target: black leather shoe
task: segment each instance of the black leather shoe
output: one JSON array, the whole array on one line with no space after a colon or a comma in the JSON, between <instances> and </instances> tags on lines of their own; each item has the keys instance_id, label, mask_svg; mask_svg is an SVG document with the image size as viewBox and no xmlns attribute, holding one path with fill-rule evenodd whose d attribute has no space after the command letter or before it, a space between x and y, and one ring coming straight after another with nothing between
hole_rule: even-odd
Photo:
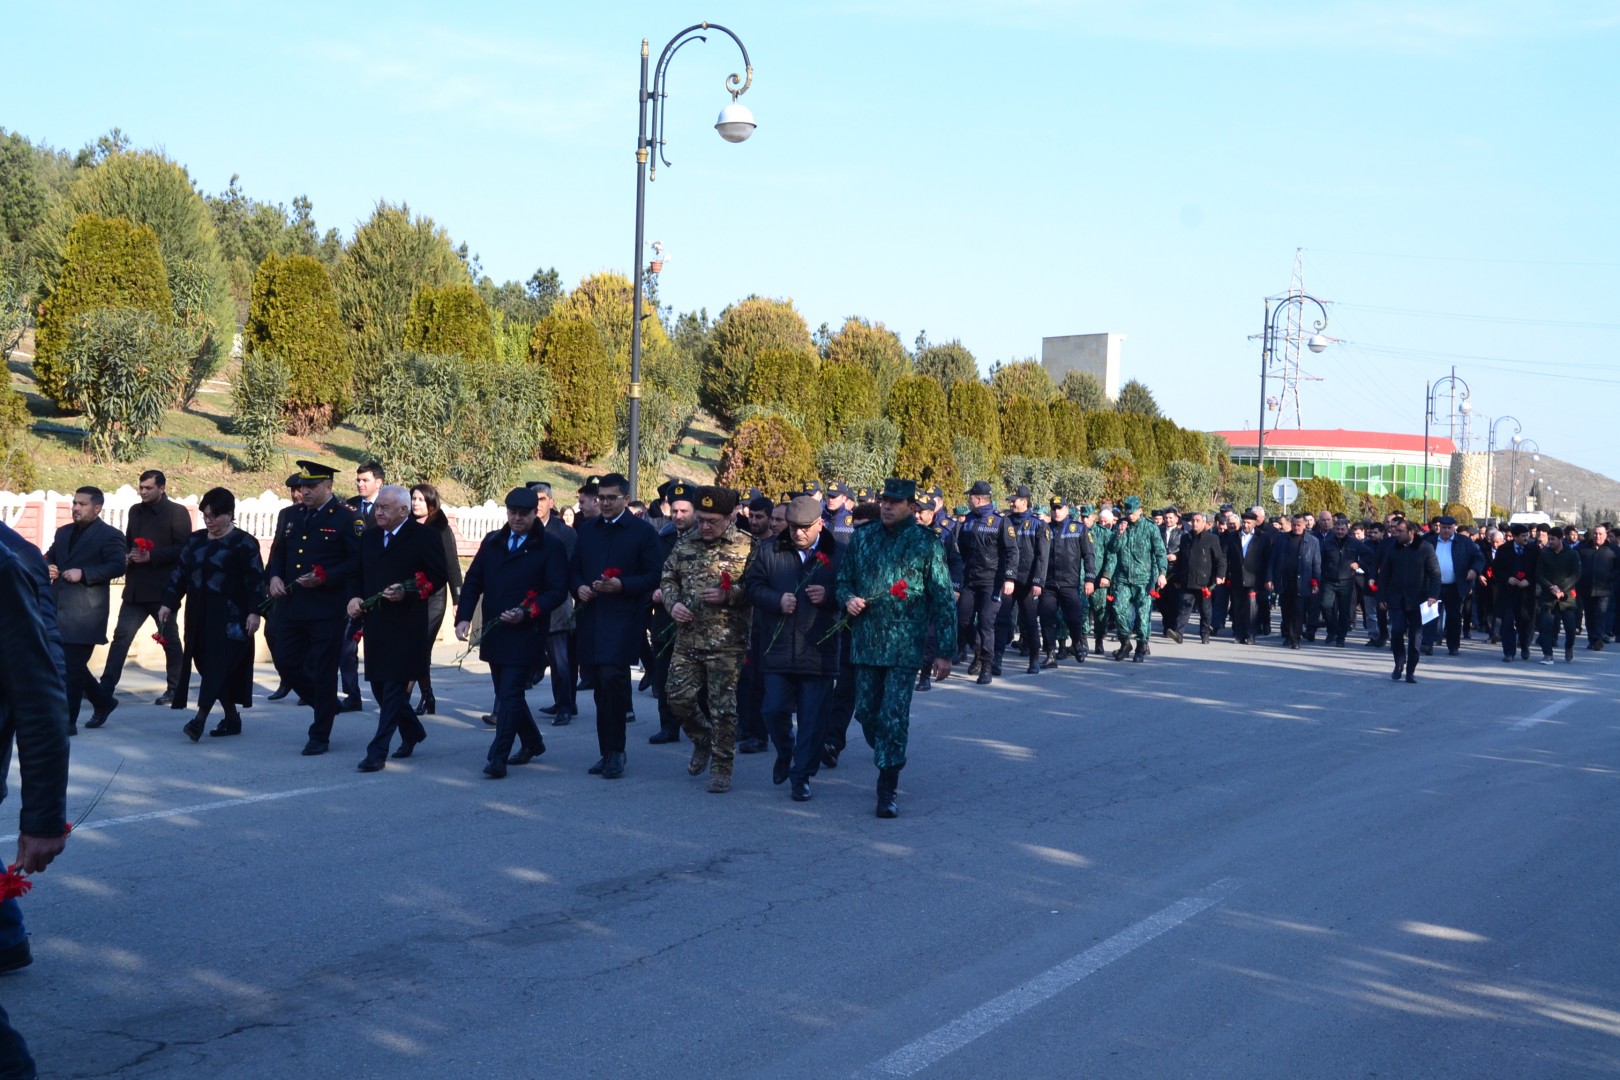
<instances>
[{"instance_id":1,"label":"black leather shoe","mask_svg":"<svg viewBox=\"0 0 1620 1080\"><path fill-rule=\"evenodd\" d=\"M1396 681L1398 682L1402 679L1404 671L1404 665L1397 665L1391 676L1392 681Z\"/></svg>"},{"instance_id":2,"label":"black leather shoe","mask_svg":"<svg viewBox=\"0 0 1620 1080\"><path fill-rule=\"evenodd\" d=\"M537 711L547 715L555 715L560 709L560 705L552 704L554 705L543 707Z\"/></svg>"},{"instance_id":3,"label":"black leather shoe","mask_svg":"<svg viewBox=\"0 0 1620 1080\"><path fill-rule=\"evenodd\" d=\"M792 755L791 751L786 753L779 752L773 766L772 783L778 785L784 783L788 778L791 765Z\"/></svg>"},{"instance_id":4,"label":"black leather shoe","mask_svg":"<svg viewBox=\"0 0 1620 1080\"><path fill-rule=\"evenodd\" d=\"M982 668L982 661L976 654L968 666L966 674L969 676L977 676L980 672Z\"/></svg>"},{"instance_id":5,"label":"black leather shoe","mask_svg":"<svg viewBox=\"0 0 1620 1080\"><path fill-rule=\"evenodd\" d=\"M95 710L85 726L89 728L98 728L104 725L113 710L117 708L119 703L116 699L111 699L104 709Z\"/></svg>"},{"instance_id":6,"label":"black leather shoe","mask_svg":"<svg viewBox=\"0 0 1620 1080\"><path fill-rule=\"evenodd\" d=\"M641 677L638 683L637 691L645 691L650 688L652 680L652 676L650 672Z\"/></svg>"},{"instance_id":7,"label":"black leather shoe","mask_svg":"<svg viewBox=\"0 0 1620 1080\"><path fill-rule=\"evenodd\" d=\"M240 719L233 720L224 719L213 729L209 731L210 737L228 737L242 734L242 728Z\"/></svg>"},{"instance_id":8,"label":"black leather shoe","mask_svg":"<svg viewBox=\"0 0 1620 1080\"><path fill-rule=\"evenodd\" d=\"M1405 675L1405 682L1412 684L1415 684L1417 681L1414 673L1408 671Z\"/></svg>"},{"instance_id":9,"label":"black leather shoe","mask_svg":"<svg viewBox=\"0 0 1620 1080\"><path fill-rule=\"evenodd\" d=\"M491 726L497 726L497 720L495 716L491 714L484 714L481 718L484 724Z\"/></svg>"},{"instance_id":10,"label":"black leather shoe","mask_svg":"<svg viewBox=\"0 0 1620 1080\"><path fill-rule=\"evenodd\" d=\"M990 663L989 670L991 675L995 677L1002 677L1002 666L998 657Z\"/></svg>"},{"instance_id":11,"label":"black leather shoe","mask_svg":"<svg viewBox=\"0 0 1620 1080\"><path fill-rule=\"evenodd\" d=\"M155 700L154 705L161 707L166 707L172 705L174 698L173 692L165 691L159 698Z\"/></svg>"},{"instance_id":12,"label":"black leather shoe","mask_svg":"<svg viewBox=\"0 0 1620 1080\"><path fill-rule=\"evenodd\" d=\"M1177 645L1183 644L1184 640L1184 636L1181 631L1172 629L1168 635Z\"/></svg>"},{"instance_id":13,"label":"black leather shoe","mask_svg":"<svg viewBox=\"0 0 1620 1080\"><path fill-rule=\"evenodd\" d=\"M607 762L607 757L598 758L598 761L588 769L588 774L593 775L602 775L605 769Z\"/></svg>"},{"instance_id":14,"label":"black leather shoe","mask_svg":"<svg viewBox=\"0 0 1620 1080\"><path fill-rule=\"evenodd\" d=\"M981 670L976 680L976 685L985 685L990 684L993 680L993 676L989 670Z\"/></svg>"},{"instance_id":15,"label":"black leather shoe","mask_svg":"<svg viewBox=\"0 0 1620 1080\"><path fill-rule=\"evenodd\" d=\"M0 975L29 966L32 962L31 947L26 936L23 940L14 945L0 951Z\"/></svg>"},{"instance_id":16,"label":"black leather shoe","mask_svg":"<svg viewBox=\"0 0 1620 1080\"><path fill-rule=\"evenodd\" d=\"M621 752L616 752L607 756L601 775L604 779L608 780L621 778L624 774L625 768L625 755Z\"/></svg>"},{"instance_id":17,"label":"black leather shoe","mask_svg":"<svg viewBox=\"0 0 1620 1080\"><path fill-rule=\"evenodd\" d=\"M339 712L348 712L361 711L364 705L358 695L345 697L340 705Z\"/></svg>"},{"instance_id":18,"label":"black leather shoe","mask_svg":"<svg viewBox=\"0 0 1620 1080\"><path fill-rule=\"evenodd\" d=\"M278 687L275 691L268 695L267 700L272 702L281 700L289 696L291 692L291 688L284 684Z\"/></svg>"},{"instance_id":19,"label":"black leather shoe","mask_svg":"<svg viewBox=\"0 0 1620 1080\"><path fill-rule=\"evenodd\" d=\"M496 761L492 761L487 763L483 770L484 774L490 778L495 779L505 778L507 774L507 767L504 762Z\"/></svg>"},{"instance_id":20,"label":"black leather shoe","mask_svg":"<svg viewBox=\"0 0 1620 1080\"><path fill-rule=\"evenodd\" d=\"M1041 669L1041 659L1038 651L1032 651L1026 670L1026 674L1038 674Z\"/></svg>"},{"instance_id":21,"label":"black leather shoe","mask_svg":"<svg viewBox=\"0 0 1620 1080\"><path fill-rule=\"evenodd\" d=\"M401 744L390 756L395 759L406 759L412 756L415 747L418 743L416 741L404 740Z\"/></svg>"},{"instance_id":22,"label":"black leather shoe","mask_svg":"<svg viewBox=\"0 0 1620 1080\"><path fill-rule=\"evenodd\" d=\"M509 765L524 765L529 763L539 756L544 753L545 749L543 745L536 749L523 748L507 757L505 762Z\"/></svg>"},{"instance_id":23,"label":"black leather shoe","mask_svg":"<svg viewBox=\"0 0 1620 1080\"><path fill-rule=\"evenodd\" d=\"M821 755L821 761L823 765L829 768L837 768L840 750L831 746L824 746ZM983 681L982 675L980 680Z\"/></svg>"},{"instance_id":24,"label":"black leather shoe","mask_svg":"<svg viewBox=\"0 0 1620 1080\"><path fill-rule=\"evenodd\" d=\"M385 760L368 757L357 766L357 771L365 773L373 773L378 772L384 769L386 764Z\"/></svg>"},{"instance_id":25,"label":"black leather shoe","mask_svg":"<svg viewBox=\"0 0 1620 1080\"><path fill-rule=\"evenodd\" d=\"M571 723L574 716L573 712L565 711L559 711L553 715L552 726L566 726Z\"/></svg>"},{"instance_id":26,"label":"black leather shoe","mask_svg":"<svg viewBox=\"0 0 1620 1080\"><path fill-rule=\"evenodd\" d=\"M315 756L327 753L329 749L329 742L310 739L300 753L304 756Z\"/></svg>"},{"instance_id":27,"label":"black leather shoe","mask_svg":"<svg viewBox=\"0 0 1620 1080\"><path fill-rule=\"evenodd\" d=\"M416 716L432 715L436 715L436 701L434 697L429 696L423 698L415 710Z\"/></svg>"},{"instance_id":28,"label":"black leather shoe","mask_svg":"<svg viewBox=\"0 0 1620 1080\"><path fill-rule=\"evenodd\" d=\"M204 719L200 716L196 716L185 724L183 728L184 733L194 742L198 742L203 734L204 728Z\"/></svg>"},{"instance_id":29,"label":"black leather shoe","mask_svg":"<svg viewBox=\"0 0 1620 1080\"><path fill-rule=\"evenodd\" d=\"M663 745L678 742L680 738L680 731L672 731L660 730L648 739L649 744L656 745Z\"/></svg>"},{"instance_id":30,"label":"black leather shoe","mask_svg":"<svg viewBox=\"0 0 1620 1080\"><path fill-rule=\"evenodd\" d=\"M767 748L767 744L762 740L756 738L744 740L738 743L735 748L737 753L752 754L764 752Z\"/></svg>"},{"instance_id":31,"label":"black leather shoe","mask_svg":"<svg viewBox=\"0 0 1620 1080\"><path fill-rule=\"evenodd\" d=\"M931 690L932 686L931 676L927 673L923 673L919 677L917 682L914 688L914 692L926 692Z\"/></svg>"},{"instance_id":32,"label":"black leather shoe","mask_svg":"<svg viewBox=\"0 0 1620 1080\"><path fill-rule=\"evenodd\" d=\"M810 801L812 797L810 789L807 781L797 781L793 783L791 793L791 799L796 802L805 802Z\"/></svg>"},{"instance_id":33,"label":"black leather shoe","mask_svg":"<svg viewBox=\"0 0 1620 1080\"><path fill-rule=\"evenodd\" d=\"M296 700L296 705L300 707L310 707L310 703L300 695Z\"/></svg>"}]
</instances>

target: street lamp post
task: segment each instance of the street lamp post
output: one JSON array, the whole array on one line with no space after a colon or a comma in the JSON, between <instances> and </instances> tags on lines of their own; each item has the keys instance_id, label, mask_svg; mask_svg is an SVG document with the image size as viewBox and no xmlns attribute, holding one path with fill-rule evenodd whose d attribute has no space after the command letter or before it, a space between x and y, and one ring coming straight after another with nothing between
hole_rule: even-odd
<instances>
[{"instance_id":1,"label":"street lamp post","mask_svg":"<svg viewBox=\"0 0 1620 1080\"><path fill-rule=\"evenodd\" d=\"M1423 508L1422 521L1426 524L1429 520L1430 471L1430 423L1434 415L1436 396L1441 389L1448 386L1454 391L1459 385L1462 389L1462 401L1456 408L1465 415L1471 411L1471 392L1466 381L1452 374L1428 384L1426 391L1426 400L1424 444L1423 497Z\"/></svg>"},{"instance_id":2,"label":"street lamp post","mask_svg":"<svg viewBox=\"0 0 1620 1080\"><path fill-rule=\"evenodd\" d=\"M1539 445L1535 440L1522 438L1518 433L1512 437L1512 456L1510 464L1510 487L1508 508L1511 516L1517 506L1516 493L1519 454L1521 449L1531 453L1534 461L1539 461ZM1529 471L1534 472L1533 468Z\"/></svg>"},{"instance_id":3,"label":"street lamp post","mask_svg":"<svg viewBox=\"0 0 1620 1080\"><path fill-rule=\"evenodd\" d=\"M1292 291L1285 294L1265 298L1265 316L1261 338L1262 342L1259 418L1257 433L1256 480L1256 505L1263 505L1264 476L1263 472L1267 402L1267 384L1274 354L1278 315L1292 305L1298 305L1302 312L1307 301L1315 305L1321 314L1321 319L1314 322L1313 333L1306 343L1311 352L1319 354L1327 348L1329 341L1322 333L1328 323L1328 315L1324 303L1315 297L1300 291Z\"/></svg>"},{"instance_id":4,"label":"street lamp post","mask_svg":"<svg viewBox=\"0 0 1620 1080\"><path fill-rule=\"evenodd\" d=\"M1488 428L1487 457L1487 502L1485 519L1488 523L1491 519L1493 509L1494 453L1496 442L1496 428L1502 421L1511 421L1514 426L1514 439L1516 443L1522 430L1520 422L1511 415L1498 417L1492 420Z\"/></svg>"},{"instance_id":5,"label":"street lamp post","mask_svg":"<svg viewBox=\"0 0 1620 1080\"><path fill-rule=\"evenodd\" d=\"M631 342L631 366L628 419L628 476L631 498L638 497L640 426L642 327L642 297L646 186L648 179L655 179L657 163L653 158L654 149L666 167L670 164L664 154L664 104L668 67L675 51L694 40L707 41L703 31L712 30L726 34L736 43L744 59L745 75L730 74L724 84L733 101L721 110L715 128L722 138L733 143L745 141L756 127L751 111L736 100L751 87L753 71L746 48L736 34L721 25L703 22L684 29L669 41L649 73L649 39L641 43L638 143L636 153L637 175Z\"/></svg>"}]
</instances>

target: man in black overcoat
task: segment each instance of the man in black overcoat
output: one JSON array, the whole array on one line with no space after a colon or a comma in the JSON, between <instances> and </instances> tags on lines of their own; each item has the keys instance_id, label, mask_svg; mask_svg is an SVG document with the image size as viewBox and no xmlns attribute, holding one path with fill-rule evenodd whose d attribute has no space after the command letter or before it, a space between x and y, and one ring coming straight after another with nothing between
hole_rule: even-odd
<instances>
[{"instance_id":1,"label":"man in black overcoat","mask_svg":"<svg viewBox=\"0 0 1620 1080\"><path fill-rule=\"evenodd\" d=\"M410 493L403 487L392 485L380 488L371 507L374 524L361 538L359 571L352 580L347 611L351 625L358 627L364 643L366 678L379 705L378 727L358 771L375 773L384 767L396 728L401 732L401 746L392 756L406 759L426 736L425 728L409 705L409 685L422 679L431 664L427 598L406 585L425 580L431 592L445 587L449 574L443 542L437 531L412 519ZM364 601L381 593L381 600L368 610L363 609Z\"/></svg>"},{"instance_id":2,"label":"man in black overcoat","mask_svg":"<svg viewBox=\"0 0 1620 1080\"><path fill-rule=\"evenodd\" d=\"M99 726L117 705L116 697L90 674L88 665L96 645L106 644L110 607L110 580L124 575L127 551L123 535L100 518L105 498L101 489L89 485L74 492L71 523L58 529L45 556L49 565L57 611L57 622L64 648L69 725L69 734L76 734L82 698L89 697L92 707L91 726Z\"/></svg>"},{"instance_id":3,"label":"man in black overcoat","mask_svg":"<svg viewBox=\"0 0 1620 1080\"><path fill-rule=\"evenodd\" d=\"M486 534L465 576L457 612L455 632L458 640L467 641L481 600L483 624L476 642L480 658L489 665L496 698L496 732L483 773L494 779L505 778L508 765L526 764L546 749L525 697L530 670L539 662L549 628L551 615L564 602L568 581L567 561L561 541L536 526L537 495L533 490L519 486L506 495L507 527ZM519 753L511 753L515 740L521 742Z\"/></svg>"},{"instance_id":4,"label":"man in black overcoat","mask_svg":"<svg viewBox=\"0 0 1620 1080\"><path fill-rule=\"evenodd\" d=\"M599 479L597 495L599 513L577 525L578 539L570 564L570 585L576 598L576 639L580 669L594 692L600 759L589 771L608 779L622 776L625 763L625 719L631 708L630 665L638 660L646 633L649 597L658 588L662 567L662 554L655 528L628 510L628 480L620 474L610 474Z\"/></svg>"}]
</instances>

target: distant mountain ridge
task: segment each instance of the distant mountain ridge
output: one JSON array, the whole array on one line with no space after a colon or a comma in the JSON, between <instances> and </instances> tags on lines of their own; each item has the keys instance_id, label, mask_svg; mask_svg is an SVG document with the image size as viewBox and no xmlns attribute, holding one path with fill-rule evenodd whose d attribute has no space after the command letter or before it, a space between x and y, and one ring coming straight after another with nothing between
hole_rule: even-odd
<instances>
[{"instance_id":1,"label":"distant mountain ridge","mask_svg":"<svg viewBox=\"0 0 1620 1080\"><path fill-rule=\"evenodd\" d=\"M1620 481L1542 453L1536 461L1533 455L1521 451L1518 456L1518 478L1513 497L1516 505L1508 506L1513 456L1511 450L1497 450L1492 459L1492 500L1511 512L1526 509L1525 497L1535 484L1542 496L1536 508L1545 511L1557 519L1575 521L1583 526L1590 526L1600 520L1614 520L1620 513ZM1548 487L1556 490L1549 494Z\"/></svg>"}]
</instances>

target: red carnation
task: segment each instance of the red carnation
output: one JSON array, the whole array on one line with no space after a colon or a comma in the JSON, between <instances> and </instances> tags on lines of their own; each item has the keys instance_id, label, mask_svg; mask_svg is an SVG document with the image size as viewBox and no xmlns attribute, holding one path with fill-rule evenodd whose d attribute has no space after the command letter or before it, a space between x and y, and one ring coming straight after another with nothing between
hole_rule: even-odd
<instances>
[{"instance_id":1,"label":"red carnation","mask_svg":"<svg viewBox=\"0 0 1620 1080\"><path fill-rule=\"evenodd\" d=\"M147 538L136 538L134 542L138 550L145 552L150 552L154 549L154 545L153 541Z\"/></svg>"},{"instance_id":2,"label":"red carnation","mask_svg":"<svg viewBox=\"0 0 1620 1080\"><path fill-rule=\"evenodd\" d=\"M608 567L602 571L601 576L604 580L613 580L622 577L622 571L616 567Z\"/></svg>"},{"instance_id":3,"label":"red carnation","mask_svg":"<svg viewBox=\"0 0 1620 1080\"><path fill-rule=\"evenodd\" d=\"M351 638L352 641L358 642L362 640L364 631L363 626L356 629Z\"/></svg>"},{"instance_id":4,"label":"red carnation","mask_svg":"<svg viewBox=\"0 0 1620 1080\"><path fill-rule=\"evenodd\" d=\"M1106 594L1106 600L1110 603L1114 602L1116 598L1113 594Z\"/></svg>"},{"instance_id":5,"label":"red carnation","mask_svg":"<svg viewBox=\"0 0 1620 1080\"><path fill-rule=\"evenodd\" d=\"M27 893L32 888L32 884L14 863L0 878L0 902L19 898Z\"/></svg>"},{"instance_id":6,"label":"red carnation","mask_svg":"<svg viewBox=\"0 0 1620 1080\"><path fill-rule=\"evenodd\" d=\"M904 579L900 579L889 590L891 596L899 600L904 601L908 599L908 582Z\"/></svg>"},{"instance_id":7,"label":"red carnation","mask_svg":"<svg viewBox=\"0 0 1620 1080\"><path fill-rule=\"evenodd\" d=\"M1201 588L1201 593L1204 598L1210 598L1212 594L1211 588L1206 587Z\"/></svg>"},{"instance_id":8,"label":"red carnation","mask_svg":"<svg viewBox=\"0 0 1620 1080\"><path fill-rule=\"evenodd\" d=\"M1525 580L1527 576L1526 572L1520 571L1515 574L1515 578L1519 580Z\"/></svg>"},{"instance_id":9,"label":"red carnation","mask_svg":"<svg viewBox=\"0 0 1620 1080\"><path fill-rule=\"evenodd\" d=\"M830 566L830 559L824 552L816 552L814 556L815 560L823 567L827 567Z\"/></svg>"},{"instance_id":10,"label":"red carnation","mask_svg":"<svg viewBox=\"0 0 1620 1080\"><path fill-rule=\"evenodd\" d=\"M1573 600L1577 598L1577 591L1573 588L1568 591L1568 597Z\"/></svg>"},{"instance_id":11,"label":"red carnation","mask_svg":"<svg viewBox=\"0 0 1620 1080\"><path fill-rule=\"evenodd\" d=\"M538 596L537 592L534 590L530 590L525 593L524 598L525 601L529 601L536 600Z\"/></svg>"},{"instance_id":12,"label":"red carnation","mask_svg":"<svg viewBox=\"0 0 1620 1080\"><path fill-rule=\"evenodd\" d=\"M542 610L535 600L527 600L521 606L531 619L538 619Z\"/></svg>"},{"instance_id":13,"label":"red carnation","mask_svg":"<svg viewBox=\"0 0 1620 1080\"><path fill-rule=\"evenodd\" d=\"M158 632L151 635L152 639L153 640L160 645L166 646L169 642L167 638L160 632Z\"/></svg>"},{"instance_id":14,"label":"red carnation","mask_svg":"<svg viewBox=\"0 0 1620 1080\"><path fill-rule=\"evenodd\" d=\"M1317 579L1311 579L1310 584L1313 589L1320 587Z\"/></svg>"},{"instance_id":15,"label":"red carnation","mask_svg":"<svg viewBox=\"0 0 1620 1080\"><path fill-rule=\"evenodd\" d=\"M323 566L314 565L310 572L314 577L318 584L325 584L327 580L327 573Z\"/></svg>"},{"instance_id":16,"label":"red carnation","mask_svg":"<svg viewBox=\"0 0 1620 1080\"><path fill-rule=\"evenodd\" d=\"M1149 590L1150 597L1156 599L1160 599L1160 593L1157 588L1153 588Z\"/></svg>"},{"instance_id":17,"label":"red carnation","mask_svg":"<svg viewBox=\"0 0 1620 1080\"><path fill-rule=\"evenodd\" d=\"M720 588L728 592L732 587L732 580L728 571L723 570L720 577Z\"/></svg>"},{"instance_id":18,"label":"red carnation","mask_svg":"<svg viewBox=\"0 0 1620 1080\"><path fill-rule=\"evenodd\" d=\"M1369 582L1369 590L1375 594L1378 590L1378 586L1377 582Z\"/></svg>"},{"instance_id":19,"label":"red carnation","mask_svg":"<svg viewBox=\"0 0 1620 1080\"><path fill-rule=\"evenodd\" d=\"M418 596L425 599L431 596L435 588L432 582L426 577L425 573L419 571L414 575L415 589Z\"/></svg>"}]
</instances>

